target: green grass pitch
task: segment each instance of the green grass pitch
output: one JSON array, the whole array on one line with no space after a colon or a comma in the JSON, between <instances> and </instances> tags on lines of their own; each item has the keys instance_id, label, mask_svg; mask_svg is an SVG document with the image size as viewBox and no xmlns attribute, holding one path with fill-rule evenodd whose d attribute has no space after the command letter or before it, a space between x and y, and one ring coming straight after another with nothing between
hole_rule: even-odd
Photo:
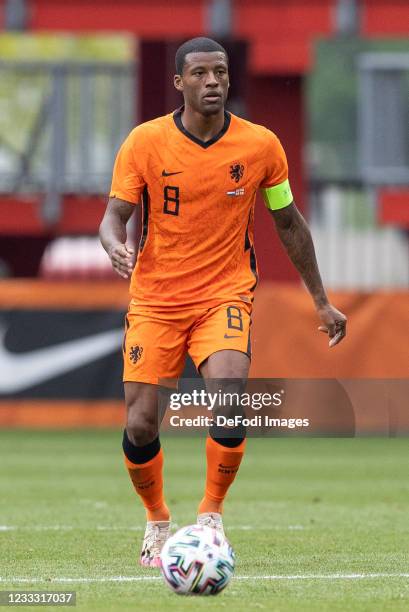
<instances>
[{"instance_id":1,"label":"green grass pitch","mask_svg":"<svg viewBox=\"0 0 409 612\"><path fill-rule=\"evenodd\" d=\"M409 447L408 439L250 439L242 467L225 506L225 528L237 554L236 577L223 593L216 597L181 597L171 593L158 577L159 571L143 569L136 565L145 516L128 480L121 458L121 433L109 431L51 432L0 431L0 590L76 590L78 610L134 610L138 607L159 610L236 610L311 611L393 611L409 609ZM179 527L194 522L196 507L202 493L204 474L204 438L164 438L166 495L175 521Z\"/></svg>"}]
</instances>

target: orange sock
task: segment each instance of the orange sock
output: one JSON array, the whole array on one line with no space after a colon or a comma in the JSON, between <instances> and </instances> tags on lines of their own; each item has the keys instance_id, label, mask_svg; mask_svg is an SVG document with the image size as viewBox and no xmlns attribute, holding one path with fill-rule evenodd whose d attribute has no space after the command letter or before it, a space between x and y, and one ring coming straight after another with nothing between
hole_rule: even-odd
<instances>
[{"instance_id":1,"label":"orange sock","mask_svg":"<svg viewBox=\"0 0 409 612\"><path fill-rule=\"evenodd\" d=\"M167 506L164 501L162 468L163 466L163 453L161 448L154 458L143 464L137 464L133 463L124 455L126 465L134 487L136 492L140 496L146 511L148 521L154 521L169 520L170 514Z\"/></svg>"},{"instance_id":2,"label":"orange sock","mask_svg":"<svg viewBox=\"0 0 409 612\"><path fill-rule=\"evenodd\" d=\"M233 482L240 465L244 453L246 442L245 438L238 446L232 448L223 446L208 436L206 444L207 469L205 495L199 505L198 513L214 512L221 513L225 497L229 488Z\"/></svg>"}]
</instances>

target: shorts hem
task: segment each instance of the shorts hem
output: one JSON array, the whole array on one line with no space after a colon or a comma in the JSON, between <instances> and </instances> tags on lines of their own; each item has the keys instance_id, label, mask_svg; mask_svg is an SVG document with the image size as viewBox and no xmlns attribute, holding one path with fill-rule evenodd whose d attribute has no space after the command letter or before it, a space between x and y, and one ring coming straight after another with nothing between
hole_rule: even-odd
<instances>
[{"instance_id":1,"label":"shorts hem","mask_svg":"<svg viewBox=\"0 0 409 612\"><path fill-rule=\"evenodd\" d=\"M137 380L127 378L123 378L122 383L128 383L126 382L133 383L131 382L137 383L150 384L158 386L164 386L172 388L177 386L177 380L181 377L164 377L158 378L160 377L152 378L140 376ZM168 382L173 381L171 385L164 385L163 382L168 380Z\"/></svg>"},{"instance_id":2,"label":"shorts hem","mask_svg":"<svg viewBox=\"0 0 409 612\"><path fill-rule=\"evenodd\" d=\"M128 382L137 382L151 384L158 384L158 379L156 379L145 377L138 377L138 379L134 379L124 378L122 380L123 383Z\"/></svg>"}]
</instances>

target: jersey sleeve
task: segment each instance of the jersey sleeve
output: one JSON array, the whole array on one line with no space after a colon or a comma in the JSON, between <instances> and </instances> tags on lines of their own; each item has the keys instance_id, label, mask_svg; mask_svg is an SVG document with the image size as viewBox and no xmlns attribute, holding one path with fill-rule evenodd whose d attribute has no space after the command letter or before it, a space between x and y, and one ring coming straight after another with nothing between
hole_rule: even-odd
<instances>
[{"instance_id":1,"label":"jersey sleeve","mask_svg":"<svg viewBox=\"0 0 409 612\"><path fill-rule=\"evenodd\" d=\"M265 163L266 167L266 173L263 181L260 186L266 207L272 210L277 210L285 207L289 205L293 202L293 198L288 178L288 167L286 155L279 139L271 132L267 130L268 145L266 151Z\"/></svg>"},{"instance_id":2,"label":"jersey sleeve","mask_svg":"<svg viewBox=\"0 0 409 612\"><path fill-rule=\"evenodd\" d=\"M138 138L132 131L121 146L116 158L114 166L110 193L110 197L115 197L126 201L137 205L140 201L141 195L146 184L143 175L141 164L143 153L143 147L138 146ZM136 160L138 156L139 162Z\"/></svg>"}]
</instances>

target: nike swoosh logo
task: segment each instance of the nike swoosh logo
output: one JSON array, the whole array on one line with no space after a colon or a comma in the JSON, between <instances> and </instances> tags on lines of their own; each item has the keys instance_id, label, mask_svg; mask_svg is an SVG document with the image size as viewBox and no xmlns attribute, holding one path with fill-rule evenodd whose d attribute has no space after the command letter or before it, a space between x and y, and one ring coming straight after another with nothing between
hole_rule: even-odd
<instances>
[{"instance_id":1,"label":"nike swoosh logo","mask_svg":"<svg viewBox=\"0 0 409 612\"><path fill-rule=\"evenodd\" d=\"M119 349L123 338L123 329L112 330L38 349L23 353L13 353L8 351L4 344L4 339L6 331L4 327L0 329L0 393L5 394L18 392L39 384L66 373L107 355Z\"/></svg>"},{"instance_id":2,"label":"nike swoosh logo","mask_svg":"<svg viewBox=\"0 0 409 612\"><path fill-rule=\"evenodd\" d=\"M178 174L183 173L183 171L173 172L166 172L164 169L162 172L162 176L165 177L174 175Z\"/></svg>"},{"instance_id":3,"label":"nike swoosh logo","mask_svg":"<svg viewBox=\"0 0 409 612\"><path fill-rule=\"evenodd\" d=\"M242 336L237 335L230 335L226 334L225 333L224 338L228 339L233 338L238 338Z\"/></svg>"}]
</instances>

